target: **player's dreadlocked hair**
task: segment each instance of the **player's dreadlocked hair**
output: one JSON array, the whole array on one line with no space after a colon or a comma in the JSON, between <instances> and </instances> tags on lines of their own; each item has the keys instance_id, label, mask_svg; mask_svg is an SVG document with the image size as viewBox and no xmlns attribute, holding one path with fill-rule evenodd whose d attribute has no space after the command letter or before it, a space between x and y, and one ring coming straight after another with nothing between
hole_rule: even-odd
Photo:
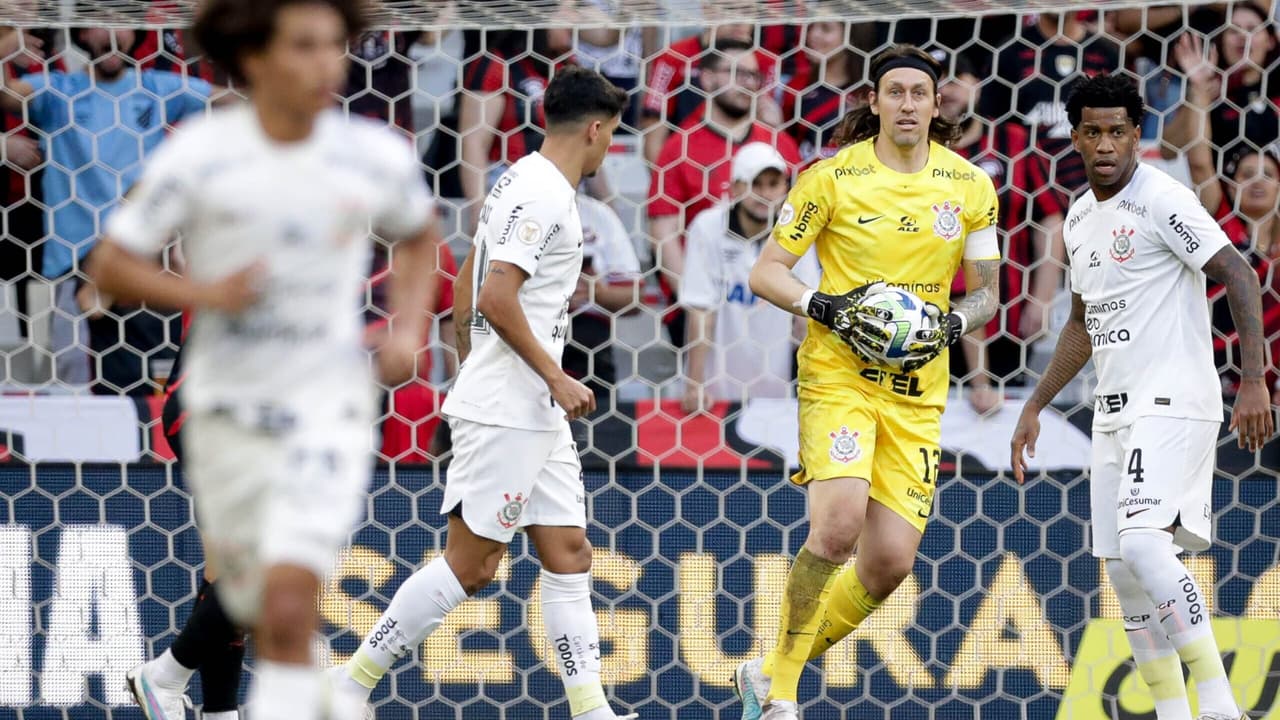
<instances>
[{"instance_id":1,"label":"player's dreadlocked hair","mask_svg":"<svg viewBox=\"0 0 1280 720\"><path fill-rule=\"evenodd\" d=\"M1067 116L1072 128L1080 126L1084 108L1124 108L1134 126L1141 126L1145 112L1144 103L1137 85L1131 77L1120 72L1110 74L1101 74L1077 81L1066 103Z\"/></svg>"},{"instance_id":2,"label":"player's dreadlocked hair","mask_svg":"<svg viewBox=\"0 0 1280 720\"><path fill-rule=\"evenodd\" d=\"M362 0L202 0L192 27L193 38L203 54L239 84L246 82L240 60L244 54L263 49L270 43L276 29L276 22L280 11L286 6L304 4L327 6L336 11L343 19L349 36L356 36L364 30L367 24L366 6Z\"/></svg>"},{"instance_id":3,"label":"player's dreadlocked hair","mask_svg":"<svg viewBox=\"0 0 1280 720\"><path fill-rule=\"evenodd\" d=\"M875 92L879 93L881 89L879 84L884 74L897 67L910 67L922 70L932 77L936 97L939 77L943 75L943 68L933 57L916 46L908 44L895 44L871 59L870 76ZM841 147L877 136L880 132L880 117L872 112L870 105L864 104L849 111L841 120L833 136L834 143ZM930 118L929 138L938 144L949 145L960 137L960 128L956 123L939 116Z\"/></svg>"}]
</instances>

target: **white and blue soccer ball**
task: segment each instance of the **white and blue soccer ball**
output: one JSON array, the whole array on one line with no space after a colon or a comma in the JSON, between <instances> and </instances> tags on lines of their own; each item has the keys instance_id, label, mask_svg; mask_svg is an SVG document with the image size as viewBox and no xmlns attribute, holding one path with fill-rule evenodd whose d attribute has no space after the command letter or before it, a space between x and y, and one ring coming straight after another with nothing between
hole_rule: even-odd
<instances>
[{"instance_id":1,"label":"white and blue soccer ball","mask_svg":"<svg viewBox=\"0 0 1280 720\"><path fill-rule=\"evenodd\" d=\"M903 289L891 288L864 297L861 304L886 311L887 320L877 318L871 321L879 324L888 332L889 338L880 348L875 348L877 359L887 366L899 369L908 354L908 347L919 331L935 328L938 321L925 312L925 302L915 294Z\"/></svg>"}]
</instances>

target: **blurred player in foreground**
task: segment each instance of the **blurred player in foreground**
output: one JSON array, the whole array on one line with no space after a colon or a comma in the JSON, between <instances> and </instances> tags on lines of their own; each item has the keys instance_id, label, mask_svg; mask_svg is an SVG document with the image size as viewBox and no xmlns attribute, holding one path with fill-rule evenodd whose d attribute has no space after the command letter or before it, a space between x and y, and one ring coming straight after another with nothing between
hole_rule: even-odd
<instances>
[{"instance_id":1,"label":"blurred player in foreground","mask_svg":"<svg viewBox=\"0 0 1280 720\"><path fill-rule=\"evenodd\" d=\"M334 669L334 684L342 693L366 698L393 663L422 643L453 609L490 583L516 531L526 531L541 561L541 603L547 635L575 720L615 720L600 681L599 632L590 597L592 548L586 536L585 492L578 453L568 421L595 410L594 393L561 370L561 358L569 326L568 309L582 270L584 237L574 192L582 178L600 169L628 96L594 71L570 66L556 73L545 93L546 138L541 150L522 158L496 181L481 210L474 245L454 284L457 345L462 364L454 388L441 409L451 424L454 458L449 469L442 510L449 515L445 553L408 577L347 666Z\"/></svg>"},{"instance_id":2,"label":"blurred player in foreground","mask_svg":"<svg viewBox=\"0 0 1280 720\"><path fill-rule=\"evenodd\" d=\"M183 720L186 715L186 689L193 674L199 670L203 700L200 716L203 720L234 720L238 717L239 693L245 647L245 634L230 621L215 589L217 572L207 553L202 580L193 609L173 643L164 653L130 671L127 676L130 689L146 720ZM183 464L185 456L183 440L187 413L181 402L180 388L184 380L181 346L172 368L162 412L163 431L176 461ZM190 315L184 314L184 335Z\"/></svg>"},{"instance_id":3,"label":"blurred player in foreground","mask_svg":"<svg viewBox=\"0 0 1280 720\"><path fill-rule=\"evenodd\" d=\"M348 120L333 104L347 77L346 41L366 23L358 0L208 0L199 7L193 32L204 53L251 93L249 103L212 113L177 130L148 161L134 200L111 216L91 270L101 290L118 298L196 310L185 349L186 471L210 559L219 568L218 597L230 620L253 631L258 662L248 704L257 720L313 720L322 714L322 677L312 658L319 585L364 507L371 467L370 436L376 401L359 311L372 228L386 238L402 241L393 256L392 323L377 351L381 381L395 385L411 376L423 336L436 262L434 207L411 147L386 127ZM180 235L188 269L184 277L167 274L150 259L175 234ZM357 707L327 709L335 717L352 717Z\"/></svg>"},{"instance_id":4,"label":"blurred player in foreground","mask_svg":"<svg viewBox=\"0 0 1280 720\"><path fill-rule=\"evenodd\" d=\"M1070 260L1072 310L1050 364L1023 411L1012 441L1012 466L1018 483L1025 481L1026 453L1033 457L1039 430L1038 414L1092 357L1097 371L1090 482L1094 556L1106 559L1107 573L1118 598L1137 667L1153 696L1158 720L1191 720L1181 664L1186 663L1198 688L1200 720L1235 720L1243 717L1232 693L1213 633L1204 592L1178 557L1180 550L1202 551L1211 547L1211 495L1217 442L1223 411L1220 381L1214 364L1205 275L1225 285L1242 350L1242 381L1230 424L1242 447L1258 451L1274 431L1266 384L1260 289L1256 273L1187 188L1161 171L1137 161L1144 104L1134 82L1118 74L1097 76L1079 83L1066 104L1075 148L1083 157L1090 188L1069 210L1064 237Z\"/></svg>"},{"instance_id":5,"label":"blurred player in foreground","mask_svg":"<svg viewBox=\"0 0 1280 720\"><path fill-rule=\"evenodd\" d=\"M766 657L741 664L734 678L747 720L798 718L797 687L803 665L849 634L893 592L912 568L932 506L940 456L941 417L949 389L947 348L994 316L998 301L997 197L989 176L945 146L956 137L956 126L939 116L938 63L916 47L898 44L874 58L869 69L874 86L867 106L849 112L836 135L842 150L801 174L751 275L751 290L775 305L812 320L799 352L800 471L791 480L808 487L810 532L786 579L777 646ZM874 309L860 304L863 297L890 286L910 290L929 304L938 326L917 338L900 372L876 362L873 347L883 340ZM824 273L817 291L802 283L791 270L813 244ZM964 267L967 294L946 313L952 279ZM856 565L840 571L857 546Z\"/></svg>"}]
</instances>

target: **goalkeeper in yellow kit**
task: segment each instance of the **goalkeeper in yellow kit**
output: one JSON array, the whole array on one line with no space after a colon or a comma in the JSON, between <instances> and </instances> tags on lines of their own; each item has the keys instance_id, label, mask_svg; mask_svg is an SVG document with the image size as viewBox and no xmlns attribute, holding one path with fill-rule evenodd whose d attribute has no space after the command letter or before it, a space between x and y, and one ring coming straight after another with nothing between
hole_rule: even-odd
<instances>
[{"instance_id":1,"label":"goalkeeper in yellow kit","mask_svg":"<svg viewBox=\"0 0 1280 720\"><path fill-rule=\"evenodd\" d=\"M766 657L742 663L733 679L744 706L744 720L798 718L797 687L803 665L847 635L884 601L911 570L932 505L940 453L940 422L948 391L947 351L968 329L981 327L996 313L998 293L997 197L988 175L946 147L957 129L939 116L938 63L916 47L898 44L873 58L870 68L874 88L868 106L852 110L841 123L839 153L802 173L779 214L778 224L749 277L752 291L780 308L811 318L808 335L799 351L800 470L791 480L808 487L810 531L787 577L777 644ZM924 300L937 325L918 334L900 371L876 362L887 338L876 309L860 302L869 294L888 287L910 290ZM824 269L819 289L807 288L790 270L812 244ZM959 267L964 268L967 295L947 310L951 285ZM857 547L857 562L847 571L840 570Z\"/></svg>"}]
</instances>

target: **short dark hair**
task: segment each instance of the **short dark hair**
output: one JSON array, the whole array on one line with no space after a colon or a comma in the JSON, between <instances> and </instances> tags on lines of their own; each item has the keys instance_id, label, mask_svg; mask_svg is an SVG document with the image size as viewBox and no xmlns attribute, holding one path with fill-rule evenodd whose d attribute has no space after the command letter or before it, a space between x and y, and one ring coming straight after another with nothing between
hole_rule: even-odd
<instances>
[{"instance_id":1,"label":"short dark hair","mask_svg":"<svg viewBox=\"0 0 1280 720\"><path fill-rule=\"evenodd\" d=\"M1124 108L1129 118L1135 127L1141 126L1145 113L1145 105L1136 83L1130 76L1121 72L1108 74L1104 73L1079 80L1071 91L1066 104L1068 119L1072 128L1077 128L1082 120L1083 110L1087 108Z\"/></svg>"},{"instance_id":2,"label":"short dark hair","mask_svg":"<svg viewBox=\"0 0 1280 720\"><path fill-rule=\"evenodd\" d=\"M542 102L547 127L562 126L595 117L612 118L619 115L628 103L628 96L626 91L616 86L598 72L583 67L571 65L556 71L545 91Z\"/></svg>"},{"instance_id":3,"label":"short dark hair","mask_svg":"<svg viewBox=\"0 0 1280 720\"><path fill-rule=\"evenodd\" d=\"M756 46L751 43L735 38L725 38L717 40L713 46L705 51L699 58L697 67L700 71L718 69L726 59L725 54L739 52L747 52L755 50Z\"/></svg>"},{"instance_id":4,"label":"short dark hair","mask_svg":"<svg viewBox=\"0 0 1280 720\"><path fill-rule=\"evenodd\" d=\"M276 22L280 11L287 6L302 4L321 5L333 8L343 19L349 36L355 36L364 30L368 22L364 0L202 0L191 30L196 44L207 58L223 70L236 82L242 83L246 81L240 62L244 53L262 50L269 44L276 30Z\"/></svg>"}]
</instances>

